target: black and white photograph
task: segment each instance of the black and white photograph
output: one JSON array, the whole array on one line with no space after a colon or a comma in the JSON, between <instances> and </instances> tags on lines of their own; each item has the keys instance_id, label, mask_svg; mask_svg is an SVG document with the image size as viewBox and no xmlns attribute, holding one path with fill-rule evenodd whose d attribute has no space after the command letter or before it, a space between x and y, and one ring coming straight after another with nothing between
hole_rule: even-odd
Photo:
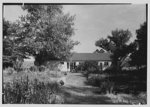
<instances>
[{"instance_id":1,"label":"black and white photograph","mask_svg":"<svg viewBox=\"0 0 150 107\"><path fill-rule=\"evenodd\" d=\"M1 55L2 63L2 104L63 104L69 104L73 105L78 104L86 105L90 104L99 105L147 105L147 78L148 44L148 9L149 3L78 3L38 3L18 2L14 3L4 2L2 4L2 57Z\"/></svg>"}]
</instances>

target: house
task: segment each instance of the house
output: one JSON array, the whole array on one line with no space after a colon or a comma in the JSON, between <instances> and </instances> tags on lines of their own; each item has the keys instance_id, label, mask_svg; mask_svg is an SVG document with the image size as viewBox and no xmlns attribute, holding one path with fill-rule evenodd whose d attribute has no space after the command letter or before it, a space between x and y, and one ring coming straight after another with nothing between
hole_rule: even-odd
<instances>
[{"instance_id":1,"label":"house","mask_svg":"<svg viewBox=\"0 0 150 107\"><path fill-rule=\"evenodd\" d=\"M111 55L110 53L106 52L99 53L95 52L93 53L74 53L71 58L67 61L57 61L59 60L54 61L54 60L49 62L53 63L57 63L59 65L56 67L59 67L57 68L61 70L59 71L69 72L76 67L81 63L85 62L86 61L97 61L97 63L100 67L103 71L104 70L110 66L112 62L111 61L110 55ZM32 57L28 59L25 59L23 65L25 67L31 68L29 67L34 66L34 60L36 60Z\"/></svg>"},{"instance_id":2,"label":"house","mask_svg":"<svg viewBox=\"0 0 150 107\"><path fill-rule=\"evenodd\" d=\"M100 69L104 70L110 66L112 62L111 61L110 55L112 54L105 52L103 53L74 53L70 59L69 61L65 61L61 62L61 66L60 70L63 71L69 71L67 72L71 71L72 68L74 68L79 65L79 64L84 62L87 61L95 61L99 62L97 64L102 68ZM71 69L71 63L73 66Z\"/></svg>"}]
</instances>

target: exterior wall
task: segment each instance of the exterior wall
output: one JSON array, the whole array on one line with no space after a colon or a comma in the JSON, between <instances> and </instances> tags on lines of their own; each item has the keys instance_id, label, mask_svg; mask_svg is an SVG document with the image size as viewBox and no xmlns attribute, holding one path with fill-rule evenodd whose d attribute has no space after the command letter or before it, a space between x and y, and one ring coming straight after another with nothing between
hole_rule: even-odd
<instances>
[{"instance_id":1,"label":"exterior wall","mask_svg":"<svg viewBox=\"0 0 150 107\"><path fill-rule=\"evenodd\" d=\"M78 66L79 64L79 62L75 62L75 65Z\"/></svg>"},{"instance_id":2,"label":"exterior wall","mask_svg":"<svg viewBox=\"0 0 150 107\"><path fill-rule=\"evenodd\" d=\"M109 62L109 66L111 66L112 62L110 60Z\"/></svg>"},{"instance_id":3,"label":"exterior wall","mask_svg":"<svg viewBox=\"0 0 150 107\"><path fill-rule=\"evenodd\" d=\"M112 62L110 61L99 61L98 64L100 67L102 63L102 70L104 70L109 67L110 67ZM105 62L108 62L108 65L105 65Z\"/></svg>"},{"instance_id":4,"label":"exterior wall","mask_svg":"<svg viewBox=\"0 0 150 107\"><path fill-rule=\"evenodd\" d=\"M64 61L62 65L62 63L59 64L59 67L60 71L69 72L70 72L70 62L68 62ZM109 67L110 67L112 62L110 61L98 61L98 65L101 66L102 66L102 70L104 70ZM75 61L75 66L78 66L80 62L78 60L76 63ZM105 65L105 62L108 62L108 65ZM68 64L69 68L67 66L67 62L69 65ZM82 62L83 62L83 61L82 60Z\"/></svg>"},{"instance_id":5,"label":"exterior wall","mask_svg":"<svg viewBox=\"0 0 150 107\"><path fill-rule=\"evenodd\" d=\"M60 62L59 67L60 71L63 71L65 72L68 71L66 72L70 71L70 63L69 62L65 62L65 60L62 65ZM69 64L67 68L67 63ZM68 69L68 67L69 67L69 68Z\"/></svg>"}]
</instances>

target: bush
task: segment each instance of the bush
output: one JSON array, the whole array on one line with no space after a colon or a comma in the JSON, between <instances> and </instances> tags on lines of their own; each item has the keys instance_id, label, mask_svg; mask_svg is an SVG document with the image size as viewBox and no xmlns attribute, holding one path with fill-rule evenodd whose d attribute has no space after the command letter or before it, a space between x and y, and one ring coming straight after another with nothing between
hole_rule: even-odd
<instances>
[{"instance_id":1,"label":"bush","mask_svg":"<svg viewBox=\"0 0 150 107\"><path fill-rule=\"evenodd\" d=\"M109 93L109 94L114 92L114 82L112 82L108 80L101 82L99 88L100 86L100 92L105 93Z\"/></svg>"},{"instance_id":2,"label":"bush","mask_svg":"<svg viewBox=\"0 0 150 107\"><path fill-rule=\"evenodd\" d=\"M47 62L45 65L49 70L58 71L60 71L59 67L58 67L60 63L61 62L54 61L50 61L51 62Z\"/></svg>"},{"instance_id":3,"label":"bush","mask_svg":"<svg viewBox=\"0 0 150 107\"><path fill-rule=\"evenodd\" d=\"M4 69L4 73L7 73L5 74L10 75L14 73L15 72L14 68L10 67Z\"/></svg>"},{"instance_id":4,"label":"bush","mask_svg":"<svg viewBox=\"0 0 150 107\"><path fill-rule=\"evenodd\" d=\"M36 66L32 66L28 69L32 72L37 72L38 71L38 67Z\"/></svg>"},{"instance_id":5,"label":"bush","mask_svg":"<svg viewBox=\"0 0 150 107\"><path fill-rule=\"evenodd\" d=\"M104 94L109 93L113 93L114 91L114 86L115 86L114 82L112 82L106 77L108 76L97 74L93 74L95 75L89 75L88 82L88 84L99 87L100 91L100 93L106 93Z\"/></svg>"},{"instance_id":6,"label":"bush","mask_svg":"<svg viewBox=\"0 0 150 107\"><path fill-rule=\"evenodd\" d=\"M81 69L85 72L82 73L88 78L89 74L94 73L101 73L99 71L99 67L97 61L87 61L83 63L76 68L77 69Z\"/></svg>"},{"instance_id":7,"label":"bush","mask_svg":"<svg viewBox=\"0 0 150 107\"><path fill-rule=\"evenodd\" d=\"M44 72L46 69L46 67L44 66L40 66L39 68L39 72Z\"/></svg>"},{"instance_id":8,"label":"bush","mask_svg":"<svg viewBox=\"0 0 150 107\"><path fill-rule=\"evenodd\" d=\"M29 79L27 75L26 77L22 77L18 79L12 80L14 81L10 83L10 82L4 84L3 93L3 103L6 104L44 104L55 103L59 102L54 100L53 96L52 98L52 95L56 97L59 91L59 85L55 82L51 83L47 82L40 82L36 79L33 80L35 81L29 81ZM53 102L52 100L53 98Z\"/></svg>"},{"instance_id":9,"label":"bush","mask_svg":"<svg viewBox=\"0 0 150 107\"><path fill-rule=\"evenodd\" d=\"M19 61L15 61L13 64L13 68L18 72L22 71L23 67L22 69L23 61L21 60L17 60Z\"/></svg>"}]
</instances>

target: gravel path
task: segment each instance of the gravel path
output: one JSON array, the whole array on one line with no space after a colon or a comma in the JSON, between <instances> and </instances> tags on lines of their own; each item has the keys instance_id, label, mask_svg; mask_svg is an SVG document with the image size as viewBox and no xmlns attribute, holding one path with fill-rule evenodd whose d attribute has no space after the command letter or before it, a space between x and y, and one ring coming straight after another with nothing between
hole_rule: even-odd
<instances>
[{"instance_id":1,"label":"gravel path","mask_svg":"<svg viewBox=\"0 0 150 107\"><path fill-rule=\"evenodd\" d=\"M68 75L66 77L66 85L68 86L72 86L81 87L88 86L85 84L87 80L81 73L68 73Z\"/></svg>"},{"instance_id":2,"label":"gravel path","mask_svg":"<svg viewBox=\"0 0 150 107\"><path fill-rule=\"evenodd\" d=\"M95 93L100 89L97 87L90 86L86 84L87 79L80 73L68 73L68 75L66 77L66 82L62 89L63 90L63 94L65 99L65 103L68 104L112 104L112 103L111 99L104 95L102 95Z\"/></svg>"}]
</instances>

